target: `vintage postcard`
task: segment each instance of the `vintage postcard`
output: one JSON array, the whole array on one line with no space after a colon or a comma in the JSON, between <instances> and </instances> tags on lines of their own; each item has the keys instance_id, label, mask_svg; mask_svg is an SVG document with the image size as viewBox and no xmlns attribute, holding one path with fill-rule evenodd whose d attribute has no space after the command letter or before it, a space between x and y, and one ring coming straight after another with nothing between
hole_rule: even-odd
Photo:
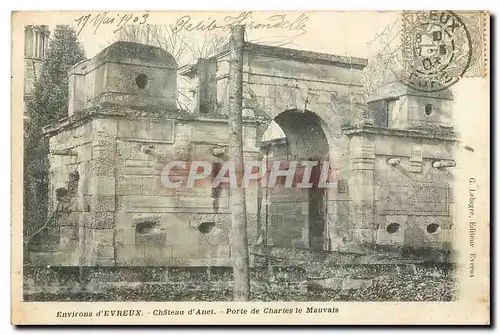
<instances>
[{"instance_id":1,"label":"vintage postcard","mask_svg":"<svg viewBox=\"0 0 500 335\"><path fill-rule=\"evenodd\" d=\"M485 11L155 12L104 11L100 12L12 12L12 174L12 323L19 325L48 324L152 324L163 325L186 324L308 324L353 325L490 324L490 13Z\"/></svg>"}]
</instances>

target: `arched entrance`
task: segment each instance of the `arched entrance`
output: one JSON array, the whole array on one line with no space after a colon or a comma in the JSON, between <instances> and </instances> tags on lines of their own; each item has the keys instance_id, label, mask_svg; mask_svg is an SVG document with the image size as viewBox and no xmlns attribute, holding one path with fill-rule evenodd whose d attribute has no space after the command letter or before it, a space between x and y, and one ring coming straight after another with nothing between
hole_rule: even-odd
<instances>
[{"instance_id":1,"label":"arched entrance","mask_svg":"<svg viewBox=\"0 0 500 335\"><path fill-rule=\"evenodd\" d=\"M299 161L292 188L286 188L282 186L284 182L278 183L275 187L267 188L261 194L265 221L264 226L265 235L270 243L277 247L285 247L305 248L315 250L323 250L328 249L327 204L327 194L326 189L318 186L323 164L328 158L329 148L328 141L322 126L322 120L314 113L310 111L288 110L277 115L264 134L262 140L262 152L269 170L275 161L280 161L283 170L292 161ZM313 167L310 178L306 181L313 185L309 188L296 188L297 183L303 182L304 165L302 161L314 161L318 164Z\"/></svg>"}]
</instances>

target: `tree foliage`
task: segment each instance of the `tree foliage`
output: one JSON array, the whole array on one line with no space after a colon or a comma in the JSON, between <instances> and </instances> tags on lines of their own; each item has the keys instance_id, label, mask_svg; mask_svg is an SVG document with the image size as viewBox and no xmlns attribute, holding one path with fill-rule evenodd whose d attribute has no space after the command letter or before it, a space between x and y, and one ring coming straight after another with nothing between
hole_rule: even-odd
<instances>
[{"instance_id":1,"label":"tree foliage","mask_svg":"<svg viewBox=\"0 0 500 335\"><path fill-rule=\"evenodd\" d=\"M85 59L85 54L83 48L79 42L75 30L65 25L58 25L52 33L47 54L42 66L40 75L34 85L33 96L27 97L24 121L24 231L28 234L44 224L47 212L48 173L48 163L47 159L48 149L48 140L44 138L42 131L43 127L60 119L67 115L68 99L68 70L77 63Z\"/></svg>"}]
</instances>

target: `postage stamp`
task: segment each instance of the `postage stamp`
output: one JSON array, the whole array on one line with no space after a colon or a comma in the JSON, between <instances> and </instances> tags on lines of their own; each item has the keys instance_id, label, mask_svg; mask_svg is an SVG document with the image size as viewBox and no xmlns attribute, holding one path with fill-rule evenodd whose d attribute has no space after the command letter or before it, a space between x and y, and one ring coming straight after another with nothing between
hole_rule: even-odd
<instances>
[{"instance_id":1,"label":"postage stamp","mask_svg":"<svg viewBox=\"0 0 500 335\"><path fill-rule=\"evenodd\" d=\"M483 73L481 61L484 63L484 44L480 43L484 40L484 32L480 30L485 26L472 24L472 20L482 19L482 14L478 13L462 17L467 14L458 15L451 11L426 11L422 12L403 12L402 16L403 26L403 43L402 47L403 57L403 68L404 80L407 85L416 89L429 92L435 92L448 88L455 84L469 71L471 76L478 72Z\"/></svg>"},{"instance_id":2,"label":"postage stamp","mask_svg":"<svg viewBox=\"0 0 500 335\"><path fill-rule=\"evenodd\" d=\"M138 12L104 11L100 12L15 12L12 16L12 184L12 324L440 324L490 324L489 112L489 13L441 11L413 12L255 12Z\"/></svg>"}]
</instances>

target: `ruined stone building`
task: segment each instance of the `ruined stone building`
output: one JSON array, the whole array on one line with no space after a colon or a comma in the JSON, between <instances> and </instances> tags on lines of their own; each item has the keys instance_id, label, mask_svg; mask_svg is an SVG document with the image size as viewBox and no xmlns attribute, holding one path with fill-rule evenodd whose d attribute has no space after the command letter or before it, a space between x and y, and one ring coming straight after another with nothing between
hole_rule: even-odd
<instances>
[{"instance_id":1,"label":"ruined stone building","mask_svg":"<svg viewBox=\"0 0 500 335\"><path fill-rule=\"evenodd\" d=\"M386 85L366 104L362 97L362 72L368 61L364 59L246 43L244 48L243 139L245 158L250 160L279 159L309 160L316 159L328 162L334 187L327 189L267 189L254 185L246 190L249 245L266 243L274 247L357 253L369 253L379 248L415 248L448 249L452 240L453 195L452 190L455 142L452 119L453 97L448 90L435 93L417 92L398 82ZM56 225L49 230L53 241L30 254L33 264L59 266L231 266L229 199L225 190L220 195L218 208L213 207L212 188L164 188L158 181L157 171L162 157L169 153L200 157L228 145L228 80L229 58L227 49L209 59L200 59L196 64L180 68L172 56L161 48L126 42L116 42L94 57L75 65L69 72L69 100L68 117L44 128L50 140L50 212L57 212ZM196 84L193 108L181 111L177 104L177 76L183 76ZM281 128L287 139L262 142L262 136L273 119Z\"/></svg>"}]
</instances>

